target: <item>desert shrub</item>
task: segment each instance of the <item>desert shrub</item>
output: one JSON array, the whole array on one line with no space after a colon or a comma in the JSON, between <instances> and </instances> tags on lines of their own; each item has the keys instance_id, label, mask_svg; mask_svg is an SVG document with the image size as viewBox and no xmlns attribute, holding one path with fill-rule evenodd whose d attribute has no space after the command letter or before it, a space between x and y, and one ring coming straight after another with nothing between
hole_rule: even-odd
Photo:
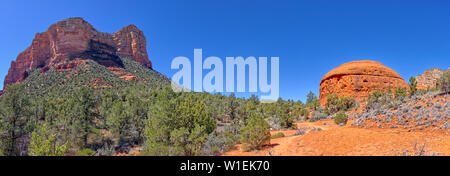
<instances>
[{"instance_id":1,"label":"desert shrub","mask_svg":"<svg viewBox=\"0 0 450 176\"><path fill-rule=\"evenodd\" d=\"M247 144L245 143L241 145L241 151L246 152L248 152L252 150L252 149L249 144Z\"/></svg>"},{"instance_id":2,"label":"desert shrub","mask_svg":"<svg viewBox=\"0 0 450 176\"><path fill-rule=\"evenodd\" d=\"M438 152L430 151L425 150L426 144L425 142L423 145L421 145L416 142L415 142L413 146L412 150L404 149L403 151L397 152L396 150L396 155L399 156L441 156L442 154Z\"/></svg>"},{"instance_id":3,"label":"desert shrub","mask_svg":"<svg viewBox=\"0 0 450 176\"><path fill-rule=\"evenodd\" d=\"M114 145L113 146L112 141L108 140L106 140L102 146L98 149L97 150L97 155L100 156L111 156L115 154L116 153Z\"/></svg>"},{"instance_id":4,"label":"desert shrub","mask_svg":"<svg viewBox=\"0 0 450 176\"><path fill-rule=\"evenodd\" d=\"M374 91L370 94L369 95L367 99L368 106L370 104L379 103L381 99L382 95L383 97L383 92L380 91L380 90L376 90Z\"/></svg>"},{"instance_id":5,"label":"desert shrub","mask_svg":"<svg viewBox=\"0 0 450 176\"><path fill-rule=\"evenodd\" d=\"M325 115L327 114L321 113L320 112L315 114L307 121L312 122L314 122L325 119L329 116Z\"/></svg>"},{"instance_id":6,"label":"desert shrub","mask_svg":"<svg viewBox=\"0 0 450 176\"><path fill-rule=\"evenodd\" d=\"M302 108L300 111L300 116L302 116L304 121L305 119L306 121L306 117L307 118L309 113L307 109L306 108Z\"/></svg>"},{"instance_id":7,"label":"desert shrub","mask_svg":"<svg viewBox=\"0 0 450 176\"><path fill-rule=\"evenodd\" d=\"M436 88L438 88L442 93L446 93L446 94L450 93L450 72L444 72L443 75L437 82Z\"/></svg>"},{"instance_id":8,"label":"desert shrub","mask_svg":"<svg viewBox=\"0 0 450 176\"><path fill-rule=\"evenodd\" d=\"M325 108L326 108L329 114L335 114L333 113L338 112L340 107L340 103L338 95L333 93L334 94L329 94L326 99L327 100Z\"/></svg>"},{"instance_id":9,"label":"desert shrub","mask_svg":"<svg viewBox=\"0 0 450 176\"><path fill-rule=\"evenodd\" d=\"M386 92L381 92L380 90L376 90L369 94L367 100L366 109L379 109L383 107L386 107L391 106L392 103L394 103L396 102L393 102L393 98L389 87L389 90ZM406 93L405 94L406 96Z\"/></svg>"},{"instance_id":10,"label":"desert shrub","mask_svg":"<svg viewBox=\"0 0 450 176\"><path fill-rule=\"evenodd\" d=\"M355 107L356 106L356 102L354 98L344 97L338 97L337 94L330 94L327 96L327 100L326 107L327 111L330 115L336 113L340 111L347 111Z\"/></svg>"},{"instance_id":11,"label":"desert shrub","mask_svg":"<svg viewBox=\"0 0 450 176\"><path fill-rule=\"evenodd\" d=\"M281 124L279 118L271 117L272 118L268 118L267 120L269 124L270 128L275 129L273 130L278 130L282 129Z\"/></svg>"},{"instance_id":12,"label":"desert shrub","mask_svg":"<svg viewBox=\"0 0 450 176\"><path fill-rule=\"evenodd\" d=\"M406 88L402 87L397 87L394 92L395 99L396 98L401 98L406 97L407 93L407 92Z\"/></svg>"},{"instance_id":13,"label":"desert shrub","mask_svg":"<svg viewBox=\"0 0 450 176\"><path fill-rule=\"evenodd\" d=\"M214 132L209 135L202 149L205 155L209 156L218 155L227 151L233 147L237 142L238 140L232 133L228 132Z\"/></svg>"},{"instance_id":14,"label":"desert shrub","mask_svg":"<svg viewBox=\"0 0 450 176\"><path fill-rule=\"evenodd\" d=\"M268 123L260 116L255 115L252 117L250 117L249 121L246 127L243 128L241 132L241 141L244 143L248 143L251 150L256 149L261 149L261 147L269 142L270 142L270 127Z\"/></svg>"},{"instance_id":15,"label":"desert shrub","mask_svg":"<svg viewBox=\"0 0 450 176\"><path fill-rule=\"evenodd\" d=\"M344 113L346 112L341 111L339 112L338 112L334 118L334 122L337 124L342 124L340 123L346 124L348 120L348 116Z\"/></svg>"},{"instance_id":16,"label":"desert shrub","mask_svg":"<svg viewBox=\"0 0 450 176\"><path fill-rule=\"evenodd\" d=\"M86 148L84 149L79 152L74 155L76 156L93 156L95 153L95 151L89 148Z\"/></svg>"},{"instance_id":17,"label":"desert shrub","mask_svg":"<svg viewBox=\"0 0 450 176\"><path fill-rule=\"evenodd\" d=\"M294 120L297 120L299 118L299 114L300 110L304 108L302 103L300 102L294 102L291 100L286 101L280 98L275 102L273 103L263 103L257 106L257 108L252 108L255 110L250 110L261 114L263 116L267 119L271 127L275 129L286 129L293 128L295 127ZM249 111L249 108L247 108L246 113L250 112Z\"/></svg>"},{"instance_id":18,"label":"desert shrub","mask_svg":"<svg viewBox=\"0 0 450 176\"><path fill-rule=\"evenodd\" d=\"M270 138L273 139L280 138L286 136L283 134L285 133L279 132L276 134L271 136Z\"/></svg>"},{"instance_id":19,"label":"desert shrub","mask_svg":"<svg viewBox=\"0 0 450 176\"><path fill-rule=\"evenodd\" d=\"M410 96L411 96L415 95L417 92L417 82L415 78L414 77L410 77L409 82L409 86L410 90L409 88Z\"/></svg>"}]
</instances>

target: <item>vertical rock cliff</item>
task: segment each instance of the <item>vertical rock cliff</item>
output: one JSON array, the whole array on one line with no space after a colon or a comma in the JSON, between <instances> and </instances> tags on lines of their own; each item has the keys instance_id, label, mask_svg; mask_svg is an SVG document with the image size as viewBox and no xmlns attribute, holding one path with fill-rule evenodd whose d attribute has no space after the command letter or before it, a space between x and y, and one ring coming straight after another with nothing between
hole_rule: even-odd
<instances>
[{"instance_id":1,"label":"vertical rock cliff","mask_svg":"<svg viewBox=\"0 0 450 176\"><path fill-rule=\"evenodd\" d=\"M4 81L4 85L12 84L23 80L28 76L26 70L44 67L55 64L68 59L74 59L78 58L95 60L101 64L109 66L110 65L120 66L122 64L119 57L128 57L151 69L153 64L149 61L146 49L146 40L142 31L133 25L129 25L114 33L105 33L97 31L93 26L81 18L70 18L58 22L50 26L46 32L36 34L33 40L31 46L17 56L16 60L12 62L7 75Z\"/></svg>"}]
</instances>

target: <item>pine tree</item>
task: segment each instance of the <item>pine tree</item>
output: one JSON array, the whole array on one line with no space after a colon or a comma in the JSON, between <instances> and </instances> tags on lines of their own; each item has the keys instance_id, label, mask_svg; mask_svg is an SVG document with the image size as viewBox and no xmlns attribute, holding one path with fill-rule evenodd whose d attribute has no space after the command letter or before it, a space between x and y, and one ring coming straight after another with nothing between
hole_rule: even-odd
<instances>
[{"instance_id":1,"label":"pine tree","mask_svg":"<svg viewBox=\"0 0 450 176\"><path fill-rule=\"evenodd\" d=\"M307 100L306 102L307 106L315 110L317 110L320 106L319 100L318 99L316 95L311 91L307 94Z\"/></svg>"},{"instance_id":2,"label":"pine tree","mask_svg":"<svg viewBox=\"0 0 450 176\"><path fill-rule=\"evenodd\" d=\"M1 147L5 155L20 155L23 153L18 147L20 144L18 139L22 137L32 131L32 125L28 118L32 115L28 109L30 104L29 99L25 97L26 93L22 84L14 84L6 88L7 91L2 97L0 105L0 142L2 145Z\"/></svg>"},{"instance_id":3,"label":"pine tree","mask_svg":"<svg viewBox=\"0 0 450 176\"><path fill-rule=\"evenodd\" d=\"M201 154L201 148L206 141L208 135L214 131L215 127L215 122L211 115L206 110L206 105L198 100L193 94L186 94L176 98L167 99L156 104L147 121L147 125L145 131L146 139L146 152L150 155L197 155Z\"/></svg>"},{"instance_id":4,"label":"pine tree","mask_svg":"<svg viewBox=\"0 0 450 176\"><path fill-rule=\"evenodd\" d=\"M415 94L416 94L417 90L417 82L415 78L414 77L410 77L409 81L410 95L411 96Z\"/></svg>"}]
</instances>

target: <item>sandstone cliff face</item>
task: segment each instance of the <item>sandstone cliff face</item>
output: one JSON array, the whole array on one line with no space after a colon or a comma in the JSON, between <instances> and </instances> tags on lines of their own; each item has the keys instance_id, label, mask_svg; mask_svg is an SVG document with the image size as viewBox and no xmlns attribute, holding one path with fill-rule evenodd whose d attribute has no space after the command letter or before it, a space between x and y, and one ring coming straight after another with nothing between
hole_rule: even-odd
<instances>
[{"instance_id":1,"label":"sandstone cliff face","mask_svg":"<svg viewBox=\"0 0 450 176\"><path fill-rule=\"evenodd\" d=\"M416 76L417 86L418 89L427 90L425 89L437 87L436 86L436 83L442 76L444 72L444 71L438 68L435 68L427 70L421 75ZM450 68L448 68L447 71L450 71Z\"/></svg>"},{"instance_id":2,"label":"sandstone cliff face","mask_svg":"<svg viewBox=\"0 0 450 176\"><path fill-rule=\"evenodd\" d=\"M407 83L402 79L398 73L378 62L372 61L353 61L348 63L343 64L327 73L322 79L320 85L320 90L319 101L323 107L326 103L326 99L328 95L334 93L341 97L341 96L352 97L360 102L367 98L368 95L375 90L387 91L390 86L393 90L397 87L408 87Z\"/></svg>"},{"instance_id":3,"label":"sandstone cliff face","mask_svg":"<svg viewBox=\"0 0 450 176\"><path fill-rule=\"evenodd\" d=\"M71 18L57 22L50 26L46 32L36 34L30 47L18 55L16 61L12 61L10 68L4 82L5 85L19 82L27 77L26 70L44 67L56 64L63 60L80 58L87 59L94 59L98 62L107 66L116 65L121 65L120 57L128 57L140 63L149 68L152 68L152 65L148 58L146 47L146 40L142 31L135 26L131 25L125 27L119 31L112 34L108 33L99 32L88 23L81 18Z\"/></svg>"}]
</instances>

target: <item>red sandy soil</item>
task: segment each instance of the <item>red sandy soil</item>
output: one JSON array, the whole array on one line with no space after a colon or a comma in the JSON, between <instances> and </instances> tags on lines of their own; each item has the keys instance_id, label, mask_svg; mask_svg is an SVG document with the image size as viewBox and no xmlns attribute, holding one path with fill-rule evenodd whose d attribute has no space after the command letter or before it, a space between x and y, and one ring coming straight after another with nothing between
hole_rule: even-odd
<instances>
[{"instance_id":1,"label":"red sandy soil","mask_svg":"<svg viewBox=\"0 0 450 176\"><path fill-rule=\"evenodd\" d=\"M354 155L359 156L398 155L406 150L413 151L414 144L421 145L426 144L425 149L428 152L438 153L441 155L450 155L450 134L442 131L422 131L410 132L404 129L382 129L372 128L368 129L353 127L349 125L340 127L335 124L332 120L296 123L298 128L305 127L309 127L308 131L314 128L321 128L321 131L310 132L301 136L294 136L296 130L271 131L271 135L282 131L285 135L285 137L270 140L271 145L265 147L260 151L242 152L240 149L241 144L236 145L235 148L223 154L223 156L266 156L270 155L293 156L350 156ZM350 120L347 124L352 124Z\"/></svg>"}]
</instances>

